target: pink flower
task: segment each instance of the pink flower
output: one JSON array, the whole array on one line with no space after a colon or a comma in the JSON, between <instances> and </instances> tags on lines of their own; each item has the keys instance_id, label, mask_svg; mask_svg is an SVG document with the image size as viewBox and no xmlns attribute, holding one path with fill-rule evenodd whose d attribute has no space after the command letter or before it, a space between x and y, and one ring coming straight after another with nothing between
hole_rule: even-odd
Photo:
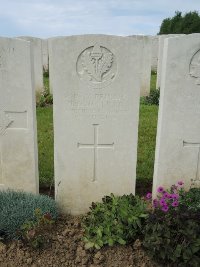
<instances>
[{"instance_id":1,"label":"pink flower","mask_svg":"<svg viewBox=\"0 0 200 267\"><path fill-rule=\"evenodd\" d=\"M180 187L182 187L184 184L184 182L182 181L178 181L177 185Z\"/></svg>"},{"instance_id":2,"label":"pink flower","mask_svg":"<svg viewBox=\"0 0 200 267\"><path fill-rule=\"evenodd\" d=\"M167 205L165 205L162 207L162 211L167 212L169 208Z\"/></svg>"},{"instance_id":3,"label":"pink flower","mask_svg":"<svg viewBox=\"0 0 200 267\"><path fill-rule=\"evenodd\" d=\"M161 198L159 202L161 206L166 206L167 204L164 198Z\"/></svg>"},{"instance_id":4,"label":"pink flower","mask_svg":"<svg viewBox=\"0 0 200 267\"><path fill-rule=\"evenodd\" d=\"M163 193L164 189L161 185L159 188L158 186L157 192L159 193Z\"/></svg>"},{"instance_id":5,"label":"pink flower","mask_svg":"<svg viewBox=\"0 0 200 267\"><path fill-rule=\"evenodd\" d=\"M176 199L172 204L173 207L177 207L179 204L179 203Z\"/></svg>"},{"instance_id":6,"label":"pink flower","mask_svg":"<svg viewBox=\"0 0 200 267\"><path fill-rule=\"evenodd\" d=\"M169 199L171 195L172 194L170 194L167 192L166 191L163 195L164 198L167 199L165 198Z\"/></svg>"},{"instance_id":7,"label":"pink flower","mask_svg":"<svg viewBox=\"0 0 200 267\"><path fill-rule=\"evenodd\" d=\"M176 199L176 201L179 197L179 195L174 193L172 194L171 195L172 199Z\"/></svg>"},{"instance_id":8,"label":"pink flower","mask_svg":"<svg viewBox=\"0 0 200 267\"><path fill-rule=\"evenodd\" d=\"M147 199L151 199L152 198L152 194L150 192L148 193L147 193L146 197Z\"/></svg>"}]
</instances>

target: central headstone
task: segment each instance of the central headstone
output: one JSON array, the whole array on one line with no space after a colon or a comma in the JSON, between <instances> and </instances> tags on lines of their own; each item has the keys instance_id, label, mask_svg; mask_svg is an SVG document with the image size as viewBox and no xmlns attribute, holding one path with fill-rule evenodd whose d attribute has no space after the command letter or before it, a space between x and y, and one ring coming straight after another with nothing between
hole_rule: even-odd
<instances>
[{"instance_id":1,"label":"central headstone","mask_svg":"<svg viewBox=\"0 0 200 267\"><path fill-rule=\"evenodd\" d=\"M100 201L102 197L111 193L121 195L135 192L135 184L137 149L138 117L140 86L139 42L128 37L121 37L98 35L86 35L49 39L50 70L51 80L54 96L54 119L55 141L55 176L56 198L63 210L72 214L80 214L86 212L93 201Z\"/></svg>"}]
</instances>

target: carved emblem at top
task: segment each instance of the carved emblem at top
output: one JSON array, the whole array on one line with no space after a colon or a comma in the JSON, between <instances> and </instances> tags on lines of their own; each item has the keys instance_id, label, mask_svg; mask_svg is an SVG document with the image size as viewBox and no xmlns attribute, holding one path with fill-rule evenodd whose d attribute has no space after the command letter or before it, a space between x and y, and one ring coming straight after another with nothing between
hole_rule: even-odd
<instances>
[{"instance_id":1,"label":"carved emblem at top","mask_svg":"<svg viewBox=\"0 0 200 267\"><path fill-rule=\"evenodd\" d=\"M80 78L85 81L92 85L99 87L103 87L105 86L113 80L116 74L116 62L114 54L109 50L108 49L97 44L96 44L92 47L90 47L84 50L79 56L77 62L77 72Z\"/></svg>"},{"instance_id":2,"label":"carved emblem at top","mask_svg":"<svg viewBox=\"0 0 200 267\"><path fill-rule=\"evenodd\" d=\"M196 78L196 84L199 85L200 85L200 50L198 50L193 56L190 63L190 67L189 71L191 76L195 78Z\"/></svg>"}]
</instances>

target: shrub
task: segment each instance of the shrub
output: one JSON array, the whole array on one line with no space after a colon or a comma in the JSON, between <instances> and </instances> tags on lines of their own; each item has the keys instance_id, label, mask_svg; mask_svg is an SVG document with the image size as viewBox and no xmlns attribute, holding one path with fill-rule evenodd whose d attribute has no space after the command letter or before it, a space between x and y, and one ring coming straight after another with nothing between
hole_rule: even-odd
<instances>
[{"instance_id":1,"label":"shrub","mask_svg":"<svg viewBox=\"0 0 200 267\"><path fill-rule=\"evenodd\" d=\"M37 107L43 107L48 106L53 104L53 98L52 94L50 94L48 89L46 87L45 90L38 96L37 97Z\"/></svg>"},{"instance_id":2,"label":"shrub","mask_svg":"<svg viewBox=\"0 0 200 267\"><path fill-rule=\"evenodd\" d=\"M26 221L21 227L20 232L22 236L22 239L29 245L34 248L39 248L44 245L44 244L47 240L47 231L49 231L54 222L50 213L48 213L42 214L41 210L40 209L36 209L34 213L35 213L36 220L34 221Z\"/></svg>"},{"instance_id":3,"label":"shrub","mask_svg":"<svg viewBox=\"0 0 200 267\"><path fill-rule=\"evenodd\" d=\"M27 221L36 221L37 219L35 215L35 210L40 209L42 214L49 213L52 217L52 219L56 219L58 213L57 206L54 200L46 196L42 195L36 195L29 193L13 191L9 190L7 191L0 191L0 235L6 238L19 238L20 236L19 231L22 225Z\"/></svg>"},{"instance_id":4,"label":"shrub","mask_svg":"<svg viewBox=\"0 0 200 267\"><path fill-rule=\"evenodd\" d=\"M200 227L199 223L200 219L200 199L197 197L200 196L200 189L191 189L187 193L183 188L183 183L179 182L177 185L173 185L169 191L165 190L162 186L158 188L158 198L153 201L154 210L147 219L146 224L143 231L144 235L143 245L154 259L161 263L169 263L173 266L199 266L200 260Z\"/></svg>"},{"instance_id":5,"label":"shrub","mask_svg":"<svg viewBox=\"0 0 200 267\"><path fill-rule=\"evenodd\" d=\"M102 199L104 201L101 203L92 203L91 211L87 215L84 220L83 224L85 232L84 235L84 240L86 244L86 248L94 247L98 249L104 245L108 245L111 246L117 243L121 244L125 244L131 241L136 238L136 236L140 234L145 220L148 215L147 214L145 202L138 197L132 196L134 195L114 196L112 193L111 196L107 196Z\"/></svg>"},{"instance_id":6,"label":"shrub","mask_svg":"<svg viewBox=\"0 0 200 267\"><path fill-rule=\"evenodd\" d=\"M142 98L142 103L148 105L159 105L160 91L159 89L153 89L155 90L151 90L150 95Z\"/></svg>"}]
</instances>

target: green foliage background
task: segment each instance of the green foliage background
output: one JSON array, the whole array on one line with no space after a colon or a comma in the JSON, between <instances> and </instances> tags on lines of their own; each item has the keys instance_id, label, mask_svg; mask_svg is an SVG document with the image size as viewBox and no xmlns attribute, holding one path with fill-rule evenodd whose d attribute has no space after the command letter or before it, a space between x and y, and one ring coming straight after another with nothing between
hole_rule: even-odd
<instances>
[{"instance_id":1,"label":"green foliage background","mask_svg":"<svg viewBox=\"0 0 200 267\"><path fill-rule=\"evenodd\" d=\"M167 18L163 20L161 25L160 28L159 34L185 34L196 33L200 33L200 17L198 12L197 11L193 11L186 13L183 16L181 11L176 11L174 16L171 18Z\"/></svg>"}]
</instances>

